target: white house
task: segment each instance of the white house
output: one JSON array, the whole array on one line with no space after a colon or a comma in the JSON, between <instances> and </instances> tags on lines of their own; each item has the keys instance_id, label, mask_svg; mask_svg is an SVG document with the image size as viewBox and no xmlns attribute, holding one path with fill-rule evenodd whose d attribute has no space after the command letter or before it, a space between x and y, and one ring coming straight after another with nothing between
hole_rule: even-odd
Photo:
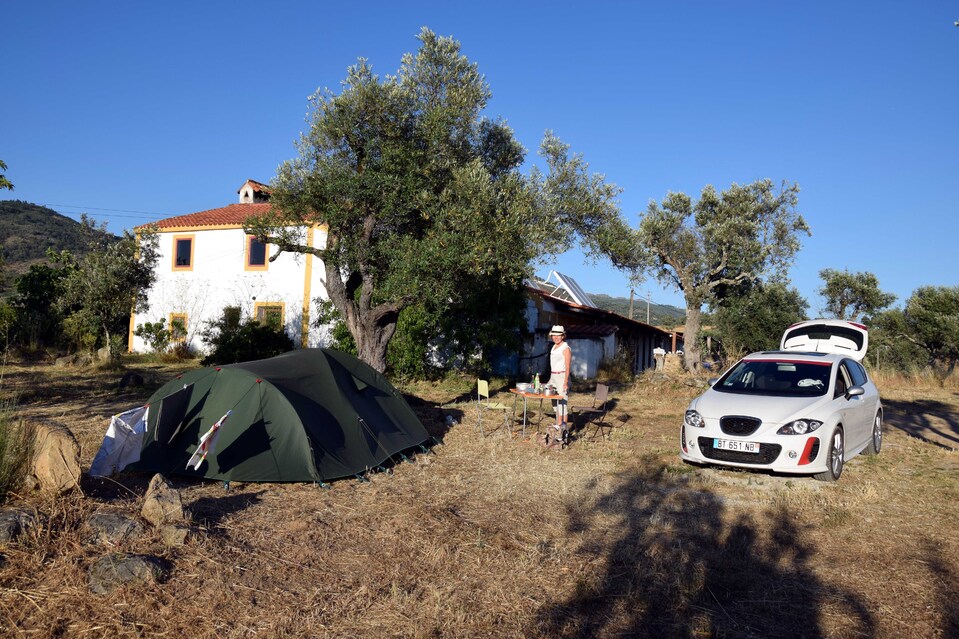
<instances>
[{"instance_id":1,"label":"white house","mask_svg":"<svg viewBox=\"0 0 959 639\"><path fill-rule=\"evenodd\" d=\"M171 329L175 320L180 320L187 330L179 338L187 340L193 352L204 352L206 348L199 335L208 323L221 318L225 307L238 307L243 318L254 317L263 320L277 318L298 347L315 347L325 345L328 328L314 326L316 309L313 299L326 297L323 262L312 255L283 253L274 261L270 262L271 248L243 232L243 223L249 216L262 215L269 211L269 187L249 179L239 190L239 202L225 207L164 219L154 223L158 230L160 255L157 267L157 278L148 295L148 311L131 314L128 345L131 352L150 351L148 344L134 333L136 327L145 323L162 321ZM302 229L306 244L319 248L326 247L326 227Z\"/></svg>"}]
</instances>

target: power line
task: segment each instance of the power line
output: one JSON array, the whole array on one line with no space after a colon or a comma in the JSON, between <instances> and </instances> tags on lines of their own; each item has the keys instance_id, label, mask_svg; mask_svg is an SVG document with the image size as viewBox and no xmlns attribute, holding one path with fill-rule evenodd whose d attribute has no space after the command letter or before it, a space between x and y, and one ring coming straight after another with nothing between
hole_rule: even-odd
<instances>
[{"instance_id":1,"label":"power line","mask_svg":"<svg viewBox=\"0 0 959 639\"><path fill-rule=\"evenodd\" d=\"M51 208L57 207L62 208L68 208L83 209L95 211L101 211L127 213L135 213L140 215L120 215L114 217L122 217L133 218L146 216L153 217L165 215L161 213L121 209L117 209L97 207L90 207L78 205L50 204L42 203L39 205Z\"/></svg>"}]
</instances>

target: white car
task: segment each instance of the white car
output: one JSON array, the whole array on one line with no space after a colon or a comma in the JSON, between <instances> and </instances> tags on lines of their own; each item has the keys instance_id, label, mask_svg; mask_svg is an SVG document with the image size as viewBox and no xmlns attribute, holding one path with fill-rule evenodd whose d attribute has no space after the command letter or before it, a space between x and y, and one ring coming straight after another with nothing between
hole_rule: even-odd
<instances>
[{"instance_id":1,"label":"white car","mask_svg":"<svg viewBox=\"0 0 959 639\"><path fill-rule=\"evenodd\" d=\"M790 326L783 335L780 350L750 354L736 363L688 406L681 431L681 458L687 462L760 469L781 473L812 475L822 481L835 481L840 477L845 462L860 453L878 455L882 444L882 408L879 392L861 364L868 346L868 332L865 326L841 320L811 320Z\"/></svg>"}]
</instances>

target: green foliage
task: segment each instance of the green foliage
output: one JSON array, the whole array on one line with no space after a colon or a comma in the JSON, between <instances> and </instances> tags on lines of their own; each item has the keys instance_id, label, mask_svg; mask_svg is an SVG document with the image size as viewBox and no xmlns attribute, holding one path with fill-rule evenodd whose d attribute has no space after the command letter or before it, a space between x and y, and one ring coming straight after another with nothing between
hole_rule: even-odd
<instances>
[{"instance_id":1,"label":"green foliage","mask_svg":"<svg viewBox=\"0 0 959 639\"><path fill-rule=\"evenodd\" d=\"M172 331L168 329L166 323L161 320L156 322L147 322L136 327L134 331L135 335L142 338L150 347L153 352L162 354L182 346L186 330L183 321L178 318L172 321Z\"/></svg>"},{"instance_id":2,"label":"green foliage","mask_svg":"<svg viewBox=\"0 0 959 639\"><path fill-rule=\"evenodd\" d=\"M724 298L718 305L713 316L716 324L716 336L726 349L726 358L734 357L741 352L752 352L778 348L784 329L792 324L807 319L806 312L808 305L797 290L779 282L764 284L760 282L748 287L737 296Z\"/></svg>"},{"instance_id":3,"label":"green foliage","mask_svg":"<svg viewBox=\"0 0 959 639\"><path fill-rule=\"evenodd\" d=\"M613 358L608 358L602 361L597 372L596 381L607 384L614 383L627 383L633 380L635 376L633 372L633 357L631 352L627 349L619 349Z\"/></svg>"},{"instance_id":4,"label":"green foliage","mask_svg":"<svg viewBox=\"0 0 959 639\"><path fill-rule=\"evenodd\" d=\"M142 338L148 344L152 351L158 353L162 353L166 351L170 344L171 334L162 320L157 322L148 322L138 325L134 331L135 335Z\"/></svg>"},{"instance_id":5,"label":"green foliage","mask_svg":"<svg viewBox=\"0 0 959 639\"><path fill-rule=\"evenodd\" d=\"M897 296L880 291L877 277L870 272L851 273L847 270L840 271L826 268L820 271L819 275L824 284L817 292L826 299L825 311L836 318L846 320L860 320L865 316L871 316L895 302Z\"/></svg>"},{"instance_id":6,"label":"green foliage","mask_svg":"<svg viewBox=\"0 0 959 639\"><path fill-rule=\"evenodd\" d=\"M16 323L16 311L5 299L0 299L0 348L6 348L10 341L12 331Z\"/></svg>"},{"instance_id":7,"label":"green foliage","mask_svg":"<svg viewBox=\"0 0 959 639\"><path fill-rule=\"evenodd\" d=\"M388 369L394 376L415 379L429 378L433 373L429 360L431 341L436 329L436 319L420 305L405 308L400 315L395 336L389 343L387 355Z\"/></svg>"},{"instance_id":8,"label":"green foliage","mask_svg":"<svg viewBox=\"0 0 959 639\"><path fill-rule=\"evenodd\" d=\"M903 314L903 320L906 330L906 337L927 351L930 363L948 374L952 372L959 361L959 286L950 287L942 286L927 286L916 289L907 301Z\"/></svg>"},{"instance_id":9,"label":"green foliage","mask_svg":"<svg viewBox=\"0 0 959 639\"><path fill-rule=\"evenodd\" d=\"M31 265L26 273L17 278L10 303L15 315L12 330L12 341L21 346L39 347L45 345L57 345L63 341L63 313L58 303L63 293L65 280L74 266L72 255L66 251L59 253L48 251L48 263L39 263Z\"/></svg>"},{"instance_id":10,"label":"green foliage","mask_svg":"<svg viewBox=\"0 0 959 639\"><path fill-rule=\"evenodd\" d=\"M387 350L404 309L419 305L443 316L493 284L515 289L532 270L531 265L545 254L565 251L578 232L592 251L604 225L619 218L614 199L619 191L588 171L588 164L550 133L539 148L546 169L533 168L528 177L520 173L525 151L504 122L483 117L491 92L477 66L460 53L460 43L423 29L419 51L404 56L398 75L379 78L364 59L348 69L340 94L323 91L313 96L310 129L299 141L299 157L282 165L273 184L273 216L247 220L247 231L283 251L311 253L324 260L328 295L354 340L358 356L381 372L387 366ZM306 243L303 229L323 224L328 230L324 249Z\"/></svg>"},{"instance_id":11,"label":"green foliage","mask_svg":"<svg viewBox=\"0 0 959 639\"><path fill-rule=\"evenodd\" d=\"M34 431L17 417L14 406L3 401L0 405L0 504L4 503L8 497L22 486L33 453L34 443Z\"/></svg>"},{"instance_id":12,"label":"green foliage","mask_svg":"<svg viewBox=\"0 0 959 639\"><path fill-rule=\"evenodd\" d=\"M204 365L219 365L261 359L275 356L294 349L294 343L281 328L262 324L252 318L242 321L240 309L235 307L227 307L219 320L210 323L201 335L210 348L209 354L200 361Z\"/></svg>"},{"instance_id":13,"label":"green foliage","mask_svg":"<svg viewBox=\"0 0 959 639\"><path fill-rule=\"evenodd\" d=\"M13 184L7 179L5 174L0 173L0 190L5 189L10 190L14 190ZM8 167L4 161L0 160L0 170L6 171Z\"/></svg>"},{"instance_id":14,"label":"green foliage","mask_svg":"<svg viewBox=\"0 0 959 639\"><path fill-rule=\"evenodd\" d=\"M342 351L355 356L357 354L355 341L352 336L335 307L329 300L317 300L317 306L318 310L317 325L330 325L330 338L329 347Z\"/></svg>"},{"instance_id":15,"label":"green foliage","mask_svg":"<svg viewBox=\"0 0 959 639\"><path fill-rule=\"evenodd\" d=\"M63 319L61 323L61 329L68 345L73 349L80 351L91 351L96 350L100 335L100 327L98 318L84 309L80 309L72 313Z\"/></svg>"},{"instance_id":16,"label":"green foliage","mask_svg":"<svg viewBox=\"0 0 959 639\"><path fill-rule=\"evenodd\" d=\"M932 368L941 379L952 373L959 362L959 286L926 286L916 289L908 299L904 309L895 309L877 314L871 320L874 330L870 332L870 352L878 363L884 362L906 372L914 372L920 363Z\"/></svg>"},{"instance_id":17,"label":"green foliage","mask_svg":"<svg viewBox=\"0 0 959 639\"><path fill-rule=\"evenodd\" d=\"M96 233L96 229L84 218L90 230L91 243L89 252L81 257L64 281L64 290L59 302L61 309L77 308L82 310L83 318L79 322L86 326L93 324L104 339L94 341L94 346L98 343L111 344L111 335L124 333L128 328L130 314L133 310L142 311L146 310L147 293L156 278L154 269L158 256L158 240L155 231L142 231L138 236L126 231L118 241L104 241L102 232Z\"/></svg>"},{"instance_id":18,"label":"green foliage","mask_svg":"<svg viewBox=\"0 0 959 639\"><path fill-rule=\"evenodd\" d=\"M870 364L880 370L890 369L909 374L917 374L929 366L929 354L925 348L904 336L908 330L902 309L892 309L875 314L869 321L869 344L867 358Z\"/></svg>"},{"instance_id":19,"label":"green foliage","mask_svg":"<svg viewBox=\"0 0 959 639\"><path fill-rule=\"evenodd\" d=\"M809 228L797 210L799 186L785 183L778 188L768 179L745 185L734 184L720 194L711 186L704 187L696 203L684 193L669 192L661 203L651 202L634 235L631 254L617 256L617 263L636 271L648 273L664 284L680 290L684 295L687 307L685 362L689 368L698 369L700 357L698 338L701 308L708 303L719 303L726 292L740 285L763 280L781 281L800 246L800 235L809 234Z\"/></svg>"}]
</instances>

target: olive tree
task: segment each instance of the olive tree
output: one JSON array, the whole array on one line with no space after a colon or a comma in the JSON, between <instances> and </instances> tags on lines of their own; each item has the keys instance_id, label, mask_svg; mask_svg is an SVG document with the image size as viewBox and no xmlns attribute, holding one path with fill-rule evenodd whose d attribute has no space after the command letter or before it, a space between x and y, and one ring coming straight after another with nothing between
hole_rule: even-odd
<instances>
[{"instance_id":1,"label":"olive tree","mask_svg":"<svg viewBox=\"0 0 959 639\"><path fill-rule=\"evenodd\" d=\"M720 338L728 356L734 356L743 351L750 352L778 348L783 331L790 325L807 319L806 311L808 304L798 291L781 282L760 283L750 286L741 295L728 295L718 303L714 315Z\"/></svg>"},{"instance_id":2,"label":"olive tree","mask_svg":"<svg viewBox=\"0 0 959 639\"><path fill-rule=\"evenodd\" d=\"M904 309L886 312L881 315L882 327L924 350L928 357L928 362L932 367L946 376L952 373L959 362L959 286L924 286L915 290L906 302Z\"/></svg>"},{"instance_id":3,"label":"olive tree","mask_svg":"<svg viewBox=\"0 0 959 639\"><path fill-rule=\"evenodd\" d=\"M156 233L149 229L143 229L136 235L127 231L118 239L99 231L83 218L91 232L90 250L78 260L63 282L63 294L58 304L69 314L67 320L74 326L91 327L103 337L103 343L115 351L118 341L112 338L128 326L131 312L146 310L147 292L155 280L155 265L158 258L158 241ZM91 337L92 344L101 343L94 333Z\"/></svg>"},{"instance_id":4,"label":"olive tree","mask_svg":"<svg viewBox=\"0 0 959 639\"><path fill-rule=\"evenodd\" d=\"M826 268L818 273L824 284L817 292L825 298L825 311L838 319L847 320L860 320L865 316L871 316L895 302L897 296L880 290L878 278L870 272L851 273L847 270L842 271Z\"/></svg>"},{"instance_id":5,"label":"olive tree","mask_svg":"<svg viewBox=\"0 0 959 639\"><path fill-rule=\"evenodd\" d=\"M632 252L620 255L614 263L631 268L640 268L663 283L682 292L686 303L685 358L687 370L698 370L701 358L699 339L702 310L705 304L716 303L722 293L745 283L763 280L784 280L786 272L800 246L800 236L809 234L809 228L797 210L799 186L783 182L779 187L767 179L744 185L735 184L720 193L711 186L704 187L697 202L681 192L669 192L660 204L652 200L633 235Z\"/></svg>"},{"instance_id":6,"label":"olive tree","mask_svg":"<svg viewBox=\"0 0 959 639\"><path fill-rule=\"evenodd\" d=\"M521 173L526 153L504 121L483 117L492 92L475 64L461 54L459 42L422 29L418 52L405 55L397 75L379 78L364 59L349 68L340 92L320 91L312 97L308 131L298 141L299 156L281 165L273 182L272 213L247 220L246 230L276 248L271 260L284 251L313 255L323 260L326 293L353 338L359 357L381 372L385 369L388 344L394 335L400 313L416 304L439 314L451 307L470 308L463 299L494 284L516 290L540 258L569 249L577 234L587 239L587 250L599 249L594 231L619 215L615 200L619 190L588 170L588 165L549 131L540 146L541 165ZM307 241L312 228L325 230L325 246Z\"/></svg>"}]
</instances>

